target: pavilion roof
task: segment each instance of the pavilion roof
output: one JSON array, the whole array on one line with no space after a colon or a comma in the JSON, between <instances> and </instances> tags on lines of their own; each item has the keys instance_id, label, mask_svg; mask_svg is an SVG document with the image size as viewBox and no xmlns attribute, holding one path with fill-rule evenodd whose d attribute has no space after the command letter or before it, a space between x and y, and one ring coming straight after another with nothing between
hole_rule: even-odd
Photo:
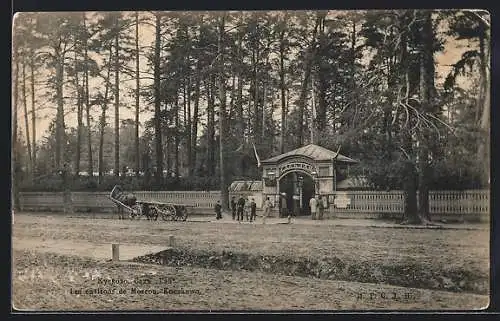
<instances>
[{"instance_id":1,"label":"pavilion roof","mask_svg":"<svg viewBox=\"0 0 500 321\"><path fill-rule=\"evenodd\" d=\"M320 146L313 144L307 145L280 155L278 155L262 161L263 164L268 163L275 163L280 161L287 157L300 156L304 156L312 159L316 161L330 161L335 157L337 162L352 164L359 163L359 161L350 158L341 154L330 150Z\"/></svg>"}]
</instances>

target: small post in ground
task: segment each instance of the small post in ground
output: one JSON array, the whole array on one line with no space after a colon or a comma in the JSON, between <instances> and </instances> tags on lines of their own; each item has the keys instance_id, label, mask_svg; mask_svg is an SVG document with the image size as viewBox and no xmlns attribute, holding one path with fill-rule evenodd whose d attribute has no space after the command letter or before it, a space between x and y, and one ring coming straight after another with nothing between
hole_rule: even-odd
<instances>
[{"instance_id":1,"label":"small post in ground","mask_svg":"<svg viewBox=\"0 0 500 321\"><path fill-rule=\"evenodd\" d=\"M115 262L119 261L119 244L112 244L112 260Z\"/></svg>"},{"instance_id":2,"label":"small post in ground","mask_svg":"<svg viewBox=\"0 0 500 321\"><path fill-rule=\"evenodd\" d=\"M175 239L173 235L169 235L169 245L170 247L174 247L175 245Z\"/></svg>"}]
</instances>

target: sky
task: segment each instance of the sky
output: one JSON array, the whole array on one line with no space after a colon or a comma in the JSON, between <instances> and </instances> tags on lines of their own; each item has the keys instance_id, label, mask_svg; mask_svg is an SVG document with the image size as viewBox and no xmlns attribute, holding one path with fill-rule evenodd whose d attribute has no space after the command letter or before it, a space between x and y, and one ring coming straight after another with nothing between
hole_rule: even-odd
<instances>
[{"instance_id":1,"label":"sky","mask_svg":"<svg viewBox=\"0 0 500 321\"><path fill-rule=\"evenodd\" d=\"M436 80L437 85L442 84L446 75L450 70L452 64L459 60L463 52L468 50L466 42L460 42L449 38L443 51L435 54L436 70L438 77ZM55 111L52 109L47 109L37 112L37 128L36 132L37 140L42 138L47 130ZM154 40L154 31L153 26L142 24L139 30L140 39L138 44L142 47L151 46ZM120 113L120 119L134 118L134 108L129 109L121 108ZM24 136L25 130L22 105L21 103L18 113L18 125ZM124 90L120 98L123 103L132 107L134 106L135 102L133 95L123 95ZM73 113L66 116L65 120L68 127L72 127L76 125L76 115ZM147 64L146 57L140 55L140 70L147 70ZM122 87L135 88L135 80L131 79L123 84ZM151 118L152 114L149 112L143 112L140 116L141 122ZM107 120L108 124L113 124L114 120L114 113L112 108L108 113L110 117ZM141 80L141 86L150 84L151 80ZM37 102L43 105L50 105L45 101L40 101L43 99L37 98ZM93 115L94 119L97 119L99 112L96 107ZM100 85L90 82L91 92L93 87L95 88ZM46 90L37 86L36 91L41 93ZM133 27L131 33L136 32ZM66 94L73 94L66 90ZM41 74L38 78L45 77ZM331 12L333 16L337 12ZM27 106L31 106L30 100ZM148 15L147 12L142 14ZM27 95L29 100L30 94ZM146 104L142 101L142 105Z\"/></svg>"}]
</instances>

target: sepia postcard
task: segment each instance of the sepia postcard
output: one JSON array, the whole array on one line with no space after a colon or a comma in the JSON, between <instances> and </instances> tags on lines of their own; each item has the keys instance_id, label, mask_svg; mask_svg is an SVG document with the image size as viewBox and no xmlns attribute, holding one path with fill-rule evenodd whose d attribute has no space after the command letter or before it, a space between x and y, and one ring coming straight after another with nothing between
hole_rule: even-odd
<instances>
[{"instance_id":1,"label":"sepia postcard","mask_svg":"<svg viewBox=\"0 0 500 321\"><path fill-rule=\"evenodd\" d=\"M19 12L14 15L12 30L12 225L11 308L13 312L180 311L255 311L482 310L490 305L490 82L491 32L489 12L480 9L331 10L316 11L149 11L97 12Z\"/></svg>"}]
</instances>

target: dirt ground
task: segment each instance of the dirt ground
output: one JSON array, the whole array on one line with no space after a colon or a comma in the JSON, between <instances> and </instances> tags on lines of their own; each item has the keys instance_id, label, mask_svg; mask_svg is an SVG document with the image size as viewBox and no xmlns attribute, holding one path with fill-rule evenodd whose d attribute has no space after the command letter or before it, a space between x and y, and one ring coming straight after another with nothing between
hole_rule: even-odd
<instances>
[{"instance_id":1,"label":"dirt ground","mask_svg":"<svg viewBox=\"0 0 500 321\"><path fill-rule=\"evenodd\" d=\"M176 245L183 248L233 251L319 258L333 255L347 261L361 261L369 264L413 262L443 269L465 269L489 276L489 233L488 229L468 230L439 230L372 228L360 226L342 227L331 225L294 224L290 225L232 224L197 222L159 222L52 217L16 214L13 230L13 302L16 308L23 309L159 309L219 310L224 309L300 309L454 309L463 310L485 308L488 304L488 296L468 293L455 293L398 287L388 285L347 282L242 271L226 271L185 267L176 268L163 266L105 262L111 255L111 243L120 243L121 258L126 259L159 251L167 247L170 234L175 236ZM85 294L88 289L110 290L110 286L98 280L110 278L119 281L132 280L122 287L116 287L115 293ZM135 280L142 278L149 280L139 284L144 289L157 289L159 293L130 293L136 284ZM128 293L118 294L120 288Z\"/></svg>"},{"instance_id":2,"label":"dirt ground","mask_svg":"<svg viewBox=\"0 0 500 321\"><path fill-rule=\"evenodd\" d=\"M25 310L206 310L320 310L399 309L407 310L420 309L448 309L467 310L476 309L488 306L488 298L482 295L454 293L362 283L324 280L240 271L225 271L184 267L180 268L122 263L114 264L73 256L23 251L14 251L13 304L15 308Z\"/></svg>"}]
</instances>

